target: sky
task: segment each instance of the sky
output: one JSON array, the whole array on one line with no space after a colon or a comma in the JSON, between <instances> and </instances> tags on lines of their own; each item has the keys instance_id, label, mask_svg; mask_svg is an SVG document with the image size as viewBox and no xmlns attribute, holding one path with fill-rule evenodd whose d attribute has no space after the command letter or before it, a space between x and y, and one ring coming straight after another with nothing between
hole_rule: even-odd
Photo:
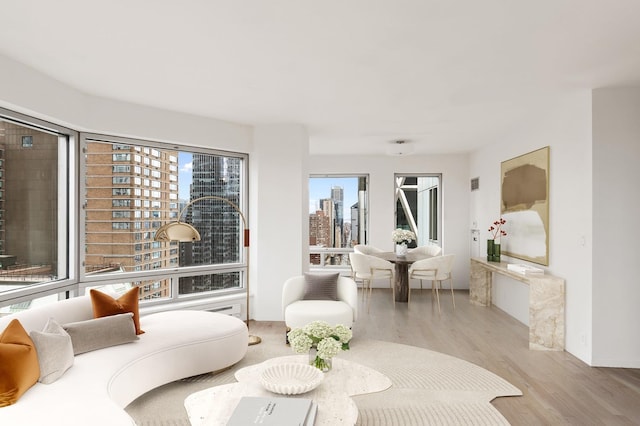
<instances>
[{"instance_id":1,"label":"sky","mask_svg":"<svg viewBox=\"0 0 640 426\"><path fill-rule=\"evenodd\" d=\"M192 182L192 169L193 163L192 154L188 152L184 152L180 151L178 154L178 164L179 172L178 179L179 189L179 193L178 197L182 200L190 200L190 185Z\"/></svg>"},{"instance_id":2,"label":"sky","mask_svg":"<svg viewBox=\"0 0 640 426\"><path fill-rule=\"evenodd\" d=\"M343 210L343 218L347 221L350 217L350 207L358 201L358 177L353 177L331 177L327 178L313 177L309 179L309 213L315 213L319 208L319 203L320 199L331 198L331 187L335 186L339 186L343 188L344 199Z\"/></svg>"}]
</instances>

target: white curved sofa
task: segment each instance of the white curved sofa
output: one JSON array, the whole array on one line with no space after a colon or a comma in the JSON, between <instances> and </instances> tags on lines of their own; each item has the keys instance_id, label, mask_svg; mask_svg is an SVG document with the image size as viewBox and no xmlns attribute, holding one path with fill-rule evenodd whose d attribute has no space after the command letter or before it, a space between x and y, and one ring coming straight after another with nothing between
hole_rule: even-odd
<instances>
[{"instance_id":1,"label":"white curved sofa","mask_svg":"<svg viewBox=\"0 0 640 426\"><path fill-rule=\"evenodd\" d=\"M15 404L0 408L0 425L63 425L67 426L74 425L131 425L136 423L123 409L133 400L152 389L175 380L226 368L240 361L246 354L248 343L248 331L244 322L237 318L223 314L201 311L182 310L162 312L141 316L140 325L144 332L137 341L84 353L74 356L74 365L52 384L37 383L24 393ZM12 319L17 318L27 331L41 331L50 317L62 324L93 319L91 300L88 295L59 302L0 318L0 333Z\"/></svg>"}]
</instances>

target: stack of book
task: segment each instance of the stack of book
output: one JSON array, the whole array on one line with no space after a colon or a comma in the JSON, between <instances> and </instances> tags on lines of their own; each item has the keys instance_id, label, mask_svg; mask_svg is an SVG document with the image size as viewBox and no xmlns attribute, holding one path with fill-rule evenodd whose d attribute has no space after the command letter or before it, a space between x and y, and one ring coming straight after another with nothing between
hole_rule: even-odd
<instances>
[{"instance_id":1,"label":"stack of book","mask_svg":"<svg viewBox=\"0 0 640 426\"><path fill-rule=\"evenodd\" d=\"M252 425L273 426L313 426L314 424L317 411L317 405L312 399L304 398L270 397L242 397L239 402L226 425L229 426L248 426Z\"/></svg>"},{"instance_id":2,"label":"stack of book","mask_svg":"<svg viewBox=\"0 0 640 426\"><path fill-rule=\"evenodd\" d=\"M507 265L507 270L518 273L523 275L544 274L544 270L539 268L524 264L511 264L511 263Z\"/></svg>"}]
</instances>

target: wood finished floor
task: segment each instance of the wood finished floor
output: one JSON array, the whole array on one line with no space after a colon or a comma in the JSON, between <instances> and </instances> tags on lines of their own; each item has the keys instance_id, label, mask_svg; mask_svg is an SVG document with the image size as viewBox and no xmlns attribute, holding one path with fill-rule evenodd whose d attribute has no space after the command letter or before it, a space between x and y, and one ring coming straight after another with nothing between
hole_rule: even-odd
<instances>
[{"instance_id":1,"label":"wood finished floor","mask_svg":"<svg viewBox=\"0 0 640 426\"><path fill-rule=\"evenodd\" d=\"M640 425L640 369L600 368L590 367L567 352L533 351L528 349L528 328L496 307L487 308L470 305L467 291L455 291L456 309L452 306L450 292L441 294L442 313L438 314L437 306L432 302L430 290L412 290L410 304L397 303L393 306L390 290L374 289L368 314L360 296L359 317L353 329L354 335L363 338L382 340L417 346L455 356L480 366L500 376L522 390L524 396L499 398L493 401L494 405L512 425ZM284 339L284 324L279 322L251 322L251 332L260 335L260 329L266 331L281 327Z\"/></svg>"}]
</instances>

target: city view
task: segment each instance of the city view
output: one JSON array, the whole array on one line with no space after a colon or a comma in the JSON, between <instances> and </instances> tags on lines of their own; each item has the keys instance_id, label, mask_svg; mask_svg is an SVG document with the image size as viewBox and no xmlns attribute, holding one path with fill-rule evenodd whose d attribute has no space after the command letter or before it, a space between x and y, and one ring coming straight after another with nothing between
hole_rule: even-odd
<instances>
[{"instance_id":1,"label":"city view","mask_svg":"<svg viewBox=\"0 0 640 426\"><path fill-rule=\"evenodd\" d=\"M218 196L239 204L241 159L204 154L162 150L145 147L92 142L87 145L86 165L86 250L85 269L88 274L141 271L171 267L232 263L240 261L238 237L241 225L238 214L228 209L226 203L218 200L202 200L192 206L178 219L178 215L190 200L208 196ZM238 273L181 277L179 294L186 294L240 286ZM200 232L201 240L190 243L165 243L153 241L155 231L164 223L177 219L190 223ZM142 299L168 297L170 289L167 279L151 283L138 283ZM112 194L104 193L105 187L110 187Z\"/></svg>"},{"instance_id":2,"label":"city view","mask_svg":"<svg viewBox=\"0 0 640 426\"><path fill-rule=\"evenodd\" d=\"M87 278L108 274L144 271L170 267L237 263L242 261L240 239L242 224L239 215L224 202L217 200L202 200L191 206L180 219L179 214L190 200L211 195L222 197L240 206L243 166L243 158L87 140L83 154L84 187L83 226L84 239L82 271ZM68 143L66 137L21 126L12 122L0 121L0 292L36 284L69 278L67 259L69 224L60 214L67 215L66 183L68 166L63 154ZM226 271L221 273L181 277L179 281L179 294L186 294L242 287L241 271ZM200 233L202 239L193 243L154 242L155 231L163 224L178 219L191 223ZM155 281L128 281L120 285L139 286L141 299L154 299L170 296L171 289L169 279Z\"/></svg>"},{"instance_id":3,"label":"city view","mask_svg":"<svg viewBox=\"0 0 640 426\"><path fill-rule=\"evenodd\" d=\"M334 265L348 265L348 250L339 250L350 248L365 241L366 229L366 177L361 176L336 178L332 177L310 177L309 184L310 203L309 208L309 244L311 248L310 264L315 266Z\"/></svg>"}]
</instances>

